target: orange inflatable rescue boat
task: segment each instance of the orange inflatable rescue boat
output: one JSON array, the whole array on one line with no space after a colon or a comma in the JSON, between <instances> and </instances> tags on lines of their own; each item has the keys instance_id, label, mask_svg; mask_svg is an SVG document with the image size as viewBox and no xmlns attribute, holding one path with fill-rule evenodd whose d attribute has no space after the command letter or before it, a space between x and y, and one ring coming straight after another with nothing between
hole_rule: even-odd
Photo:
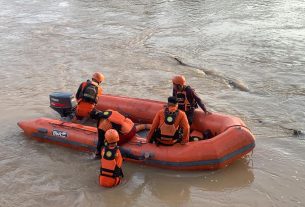
<instances>
[{"instance_id":1,"label":"orange inflatable rescue boat","mask_svg":"<svg viewBox=\"0 0 305 207\"><path fill-rule=\"evenodd\" d=\"M192 141L184 145L178 143L172 146L165 146L147 143L145 137L142 137L138 134L126 143L119 147L125 160L142 164L177 170L212 170L225 167L253 150L255 146L255 139L253 135L240 118L216 113L206 115L200 111L196 111L193 124L191 127L192 133L199 141ZM65 121L46 118L39 118L37 119L22 121L18 122L19 127L24 130L26 135L40 141L53 143L79 150L92 151L96 150L97 136L97 131L95 127L81 125ZM103 110L110 109L116 110L136 123L147 124L152 123L154 116L165 104L164 102L143 99L106 95L102 95L97 105L97 109ZM52 103L52 97L55 101L61 98L55 98L50 96L51 100L51 107L57 105ZM71 95L71 104L73 101L73 95ZM74 107L73 103L70 107Z\"/></svg>"}]
</instances>

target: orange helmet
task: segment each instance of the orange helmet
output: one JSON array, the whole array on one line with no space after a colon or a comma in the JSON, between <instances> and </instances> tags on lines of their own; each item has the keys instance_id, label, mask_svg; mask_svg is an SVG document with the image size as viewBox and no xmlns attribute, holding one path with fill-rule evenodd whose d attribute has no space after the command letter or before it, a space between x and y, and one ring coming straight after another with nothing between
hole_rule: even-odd
<instances>
[{"instance_id":1,"label":"orange helmet","mask_svg":"<svg viewBox=\"0 0 305 207\"><path fill-rule=\"evenodd\" d=\"M93 79L99 82L100 83L104 81L104 75L102 73L96 72L92 75L92 79Z\"/></svg>"},{"instance_id":2,"label":"orange helmet","mask_svg":"<svg viewBox=\"0 0 305 207\"><path fill-rule=\"evenodd\" d=\"M185 85L186 83L185 77L181 75L176 75L178 76L174 76L172 79L173 84L180 85Z\"/></svg>"},{"instance_id":3,"label":"orange helmet","mask_svg":"<svg viewBox=\"0 0 305 207\"><path fill-rule=\"evenodd\" d=\"M110 130L107 130L105 134L105 138L106 140L109 144L114 143L119 141L119 135L117 131L113 129L108 129Z\"/></svg>"}]
</instances>

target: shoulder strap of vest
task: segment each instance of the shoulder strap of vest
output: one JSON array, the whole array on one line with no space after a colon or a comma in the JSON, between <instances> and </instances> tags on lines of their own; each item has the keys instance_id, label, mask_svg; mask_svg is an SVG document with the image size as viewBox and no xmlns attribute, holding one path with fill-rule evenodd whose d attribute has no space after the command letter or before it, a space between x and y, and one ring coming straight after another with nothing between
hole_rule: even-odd
<instances>
[{"instance_id":1,"label":"shoulder strap of vest","mask_svg":"<svg viewBox=\"0 0 305 207\"><path fill-rule=\"evenodd\" d=\"M83 96L86 89L88 87L91 85L92 85L90 80L87 80L87 81L83 83L82 88L82 96Z\"/></svg>"},{"instance_id":2,"label":"shoulder strap of vest","mask_svg":"<svg viewBox=\"0 0 305 207\"><path fill-rule=\"evenodd\" d=\"M86 80L88 81L84 83L86 83L84 87L83 86L83 90L87 87L91 85L93 85L96 89L97 92L98 90L98 86L95 82L88 80Z\"/></svg>"},{"instance_id":3,"label":"shoulder strap of vest","mask_svg":"<svg viewBox=\"0 0 305 207\"><path fill-rule=\"evenodd\" d=\"M88 79L87 81L82 83L82 90L84 90L84 89L87 85L89 81Z\"/></svg>"},{"instance_id":4,"label":"shoulder strap of vest","mask_svg":"<svg viewBox=\"0 0 305 207\"><path fill-rule=\"evenodd\" d=\"M188 101L190 104L194 104L195 98L194 100L193 93L192 91L194 90L190 87L192 86L187 85L189 86L186 86L184 90L185 90L186 94L186 97Z\"/></svg>"},{"instance_id":5,"label":"shoulder strap of vest","mask_svg":"<svg viewBox=\"0 0 305 207\"><path fill-rule=\"evenodd\" d=\"M105 119L109 118L112 114L112 111L111 110L107 110L105 111L104 111L100 113L100 117Z\"/></svg>"},{"instance_id":6,"label":"shoulder strap of vest","mask_svg":"<svg viewBox=\"0 0 305 207\"><path fill-rule=\"evenodd\" d=\"M84 90L87 86L91 84L91 81L90 80L86 80L88 81L84 82L83 89Z\"/></svg>"},{"instance_id":7,"label":"shoulder strap of vest","mask_svg":"<svg viewBox=\"0 0 305 207\"><path fill-rule=\"evenodd\" d=\"M87 87L90 82L90 80L86 80L88 81L82 83L81 86L80 96L83 97L84 92L86 87Z\"/></svg>"}]
</instances>

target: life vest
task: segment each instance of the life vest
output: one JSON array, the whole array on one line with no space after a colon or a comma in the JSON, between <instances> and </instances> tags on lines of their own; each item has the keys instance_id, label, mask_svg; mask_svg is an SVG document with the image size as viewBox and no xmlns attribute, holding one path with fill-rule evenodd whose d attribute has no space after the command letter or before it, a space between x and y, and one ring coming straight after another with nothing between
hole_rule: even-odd
<instances>
[{"instance_id":1,"label":"life vest","mask_svg":"<svg viewBox=\"0 0 305 207\"><path fill-rule=\"evenodd\" d=\"M128 133L134 127L134 123L129 119L119 113L120 112L108 110L103 112L102 111L102 116L100 121L98 125L98 128L104 130L102 131L106 131L109 129L116 129L119 133L124 134Z\"/></svg>"},{"instance_id":2,"label":"life vest","mask_svg":"<svg viewBox=\"0 0 305 207\"><path fill-rule=\"evenodd\" d=\"M90 81L88 80L84 85L80 94L80 99L85 101L86 102L92 103L96 103L96 99L98 94L98 84L92 81Z\"/></svg>"},{"instance_id":3,"label":"life vest","mask_svg":"<svg viewBox=\"0 0 305 207\"><path fill-rule=\"evenodd\" d=\"M186 90L190 88L190 86L186 86L186 88L181 91L177 91L176 98L177 96L178 104L178 109L179 109L186 112L187 111L188 111L192 108L197 108L197 106L195 100L193 99L191 103L188 99Z\"/></svg>"},{"instance_id":4,"label":"life vest","mask_svg":"<svg viewBox=\"0 0 305 207\"><path fill-rule=\"evenodd\" d=\"M164 144L173 144L178 141L177 140L179 137L179 126L175 126L175 121L179 113L179 110L174 111L176 112L170 112L167 107L164 111L164 120L161 124L159 128L160 132L160 136L156 138L158 139L156 140Z\"/></svg>"},{"instance_id":5,"label":"life vest","mask_svg":"<svg viewBox=\"0 0 305 207\"><path fill-rule=\"evenodd\" d=\"M116 158L117 156L121 156L119 152L118 151L118 147L116 146L115 148L111 149L109 147L105 146L102 152L101 164L100 169L100 176L102 176L114 178L119 177L123 177L123 173L121 168L117 165Z\"/></svg>"}]
</instances>

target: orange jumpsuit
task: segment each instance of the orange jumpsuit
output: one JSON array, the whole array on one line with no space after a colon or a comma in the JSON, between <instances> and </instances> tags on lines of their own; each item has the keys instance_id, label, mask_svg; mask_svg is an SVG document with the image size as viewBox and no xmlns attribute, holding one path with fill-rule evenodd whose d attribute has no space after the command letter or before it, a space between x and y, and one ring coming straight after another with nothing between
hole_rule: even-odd
<instances>
[{"instance_id":1,"label":"orange jumpsuit","mask_svg":"<svg viewBox=\"0 0 305 207\"><path fill-rule=\"evenodd\" d=\"M87 80L89 81L85 82L83 82L80 86L77 92L76 96L78 104L76 110L76 116L80 118L87 117L91 116L90 115L90 113L94 108L97 102L99 97L101 96L103 92L102 87L97 84L96 82ZM94 85L97 86L98 90L97 98L95 103L90 103L85 101L81 99L80 95L86 86L87 86L88 82L89 82Z\"/></svg>"},{"instance_id":2,"label":"orange jumpsuit","mask_svg":"<svg viewBox=\"0 0 305 207\"><path fill-rule=\"evenodd\" d=\"M159 111L154 118L151 128L147 137L147 141L150 142L156 130L159 129L160 131L161 136L158 141L163 144L167 145L171 145L177 142L178 140L173 138L178 129L181 128L183 129L183 133L182 142L186 143L187 142L189 141L190 125L189 127L188 121L186 115L183 111L179 110L177 110L177 107L169 107ZM167 124L165 120L167 119L165 111L167 110L170 112L176 112L177 113L175 118L174 119L173 124Z\"/></svg>"},{"instance_id":3,"label":"orange jumpsuit","mask_svg":"<svg viewBox=\"0 0 305 207\"><path fill-rule=\"evenodd\" d=\"M118 145L124 144L134 137L136 133L136 129L134 123L128 118L127 118L118 112L113 110L108 110L101 113L109 113L109 116L106 118L101 118L98 122L98 130L101 131L105 132L109 129L115 129L119 132L120 140L118 143ZM101 137L102 141L103 140L105 138ZM103 133L99 133L99 135L102 134Z\"/></svg>"},{"instance_id":4,"label":"orange jumpsuit","mask_svg":"<svg viewBox=\"0 0 305 207\"><path fill-rule=\"evenodd\" d=\"M102 153L102 157L101 161L100 170L99 182L101 186L108 187L113 187L119 184L123 175L123 173L121 169L123 160L121 153L117 146L107 146L103 148Z\"/></svg>"}]
</instances>

